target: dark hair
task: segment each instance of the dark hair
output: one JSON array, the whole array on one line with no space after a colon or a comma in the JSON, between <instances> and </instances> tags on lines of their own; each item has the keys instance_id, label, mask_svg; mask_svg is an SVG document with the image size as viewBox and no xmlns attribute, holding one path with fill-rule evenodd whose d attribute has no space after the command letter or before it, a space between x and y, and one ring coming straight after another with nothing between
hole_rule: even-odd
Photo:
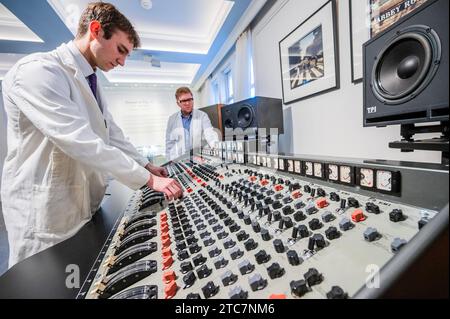
<instances>
[{"instance_id":1,"label":"dark hair","mask_svg":"<svg viewBox=\"0 0 450 319\"><path fill-rule=\"evenodd\" d=\"M89 4L82 14L79 21L78 29L76 38L80 38L86 34L88 30L90 22L95 20L100 23L104 32L104 38L108 40L117 29L118 29L128 34L128 38L133 44L134 48L138 48L140 45L140 40L138 35L134 28L128 19L111 4L102 2L94 2Z\"/></svg>"},{"instance_id":2,"label":"dark hair","mask_svg":"<svg viewBox=\"0 0 450 319\"><path fill-rule=\"evenodd\" d=\"M178 97L183 94L189 94L193 95L192 94L191 90L187 87L181 87L177 89L175 95L175 96L178 101Z\"/></svg>"}]
</instances>

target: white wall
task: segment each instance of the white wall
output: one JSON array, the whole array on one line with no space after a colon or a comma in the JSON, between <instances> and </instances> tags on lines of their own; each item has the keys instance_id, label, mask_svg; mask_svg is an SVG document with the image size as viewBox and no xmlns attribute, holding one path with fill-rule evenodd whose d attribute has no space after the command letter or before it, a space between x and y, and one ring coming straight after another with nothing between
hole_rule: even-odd
<instances>
[{"instance_id":1,"label":"white wall","mask_svg":"<svg viewBox=\"0 0 450 319\"><path fill-rule=\"evenodd\" d=\"M125 87L105 87L104 90L110 111L115 121L124 132L125 136L136 146L140 146L157 145L165 154L165 132L169 116L180 110L176 103L175 94L177 86L151 86ZM197 100L197 95L193 91L194 99Z\"/></svg>"},{"instance_id":2,"label":"white wall","mask_svg":"<svg viewBox=\"0 0 450 319\"><path fill-rule=\"evenodd\" d=\"M362 104L363 100L362 83L356 85L351 83L351 69L348 0L337 0L340 68L340 89L329 93L284 106L285 135L280 138L280 151L302 154L379 159L402 160L432 162L440 162L440 152L416 151L412 153L402 153L398 150L388 149L388 143L400 139L400 126L392 126L385 128L362 128L363 115ZM317 1L303 0L279 0L254 27L253 32L255 77L256 95L282 98L282 93L279 54L279 41L293 30L321 6L326 0ZM426 138L430 135L424 135L419 138Z\"/></svg>"},{"instance_id":3,"label":"white wall","mask_svg":"<svg viewBox=\"0 0 450 319\"><path fill-rule=\"evenodd\" d=\"M125 134L135 146L157 145L163 147L165 143L165 131L168 117L179 109L176 103L174 95L176 88L165 87L161 88L145 87L108 87L104 89L109 109L119 127L121 127Z\"/></svg>"},{"instance_id":4,"label":"white wall","mask_svg":"<svg viewBox=\"0 0 450 319\"><path fill-rule=\"evenodd\" d=\"M3 99L1 85L1 80L0 83L0 182L1 180L2 173L3 167L3 163L5 158L7 154L6 131L6 116L4 110L3 103ZM1 182L0 184L0 191L1 189ZM0 197L0 202L1 200L1 195Z\"/></svg>"}]
</instances>

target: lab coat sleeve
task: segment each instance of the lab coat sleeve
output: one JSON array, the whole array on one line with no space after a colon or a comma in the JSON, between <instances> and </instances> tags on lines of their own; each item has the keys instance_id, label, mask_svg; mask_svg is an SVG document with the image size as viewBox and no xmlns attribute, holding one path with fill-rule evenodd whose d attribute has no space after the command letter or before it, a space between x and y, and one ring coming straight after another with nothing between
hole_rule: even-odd
<instances>
[{"instance_id":1,"label":"lab coat sleeve","mask_svg":"<svg viewBox=\"0 0 450 319\"><path fill-rule=\"evenodd\" d=\"M208 116L206 113L202 113L202 119L203 131L204 137L211 148L212 148L216 147L216 143L220 140L217 133L214 129Z\"/></svg>"},{"instance_id":2,"label":"lab coat sleeve","mask_svg":"<svg viewBox=\"0 0 450 319\"><path fill-rule=\"evenodd\" d=\"M145 167L149 163L148 159L141 155L131 143L127 141L124 135L122 130L120 128L115 122L111 114L107 110L105 115L108 119L109 126L110 132L110 145L114 146L121 150L130 157L132 158L142 166Z\"/></svg>"},{"instance_id":3,"label":"lab coat sleeve","mask_svg":"<svg viewBox=\"0 0 450 319\"><path fill-rule=\"evenodd\" d=\"M118 148L107 144L93 131L89 122L80 110L80 106L76 104L70 99L71 91L67 75L57 64L43 63L39 61L32 61L19 66L9 96L30 121L56 146L72 158L92 168L104 173L109 173L119 181L132 189L138 189L147 183L150 173Z\"/></svg>"}]
</instances>

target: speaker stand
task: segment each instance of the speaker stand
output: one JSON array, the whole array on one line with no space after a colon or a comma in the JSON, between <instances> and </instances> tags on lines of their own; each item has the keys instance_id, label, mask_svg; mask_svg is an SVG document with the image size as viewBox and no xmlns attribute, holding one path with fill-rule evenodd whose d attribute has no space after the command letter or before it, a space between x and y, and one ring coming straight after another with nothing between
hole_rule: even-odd
<instances>
[{"instance_id":1,"label":"speaker stand","mask_svg":"<svg viewBox=\"0 0 450 319\"><path fill-rule=\"evenodd\" d=\"M401 124L401 136L403 137L401 141L390 142L388 147L402 150L400 152L412 152L415 150L438 151L442 152L441 163L448 166L449 164L449 121L444 121L439 125L417 126L414 124ZM441 137L437 138L420 140L414 140L412 137L416 134L421 134L424 133L442 133Z\"/></svg>"}]
</instances>

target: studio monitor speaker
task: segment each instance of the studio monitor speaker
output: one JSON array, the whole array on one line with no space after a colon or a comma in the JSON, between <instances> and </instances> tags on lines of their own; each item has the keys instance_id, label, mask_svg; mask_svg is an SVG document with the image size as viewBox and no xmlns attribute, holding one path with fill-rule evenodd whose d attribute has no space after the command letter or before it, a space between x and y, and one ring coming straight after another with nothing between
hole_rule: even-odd
<instances>
[{"instance_id":1,"label":"studio monitor speaker","mask_svg":"<svg viewBox=\"0 0 450 319\"><path fill-rule=\"evenodd\" d=\"M199 109L207 114L211 122L212 127L220 131L223 136L223 131L221 115L221 109L223 105L221 104L216 104L212 105L200 108Z\"/></svg>"},{"instance_id":2,"label":"studio monitor speaker","mask_svg":"<svg viewBox=\"0 0 450 319\"><path fill-rule=\"evenodd\" d=\"M448 20L449 0L430 0L420 8L399 20L398 22L364 44L364 126L380 126L449 120L449 97L448 80L449 76L448 51L449 24Z\"/></svg>"},{"instance_id":3,"label":"studio monitor speaker","mask_svg":"<svg viewBox=\"0 0 450 319\"><path fill-rule=\"evenodd\" d=\"M267 134L269 134L272 127L278 129L278 134L283 134L284 130L283 121L283 112L281 99L262 97L257 96L253 98L227 105L222 107L222 122L225 132L229 130L233 130L238 133L240 129L245 133L249 133L256 132L257 129L266 129Z\"/></svg>"}]
</instances>

